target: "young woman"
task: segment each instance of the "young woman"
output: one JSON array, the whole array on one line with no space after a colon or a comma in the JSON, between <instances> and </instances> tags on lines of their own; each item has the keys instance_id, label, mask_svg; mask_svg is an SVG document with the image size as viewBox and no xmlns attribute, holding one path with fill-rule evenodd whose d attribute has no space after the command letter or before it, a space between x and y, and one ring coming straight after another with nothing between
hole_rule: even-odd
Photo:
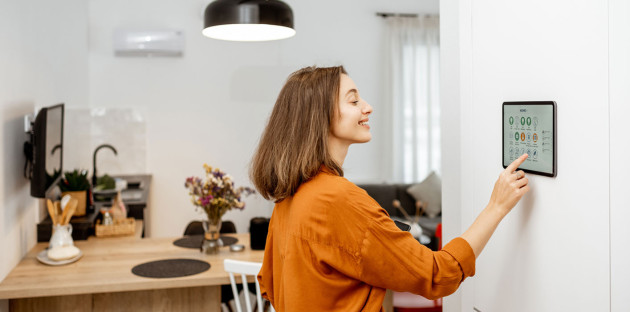
<instances>
[{"instance_id":1,"label":"young woman","mask_svg":"<svg viewBox=\"0 0 630 312\"><path fill-rule=\"evenodd\" d=\"M381 311L386 289L411 292L430 298L442 297L453 293L465 278L475 274L475 261L499 223L529 189L528 180L522 171L515 171L528 155L522 156L501 173L495 185L488 205L466 232L446 245L441 251L435 252L422 245L409 234L398 229L385 210L364 191L344 178L342 168L349 146L354 143L365 143L371 140L369 121L372 108L360 95L356 86L342 66L326 68L306 67L291 74L279 95L252 162L251 179L262 196L276 202L270 223L262 269L258 276L263 296L269 300L277 311Z\"/></svg>"}]
</instances>

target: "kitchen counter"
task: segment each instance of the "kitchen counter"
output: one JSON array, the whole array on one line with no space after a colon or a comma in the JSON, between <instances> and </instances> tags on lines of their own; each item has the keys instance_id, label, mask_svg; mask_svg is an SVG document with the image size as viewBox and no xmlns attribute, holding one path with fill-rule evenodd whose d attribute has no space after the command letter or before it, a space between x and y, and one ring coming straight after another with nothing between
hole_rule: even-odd
<instances>
[{"instance_id":1,"label":"kitchen counter","mask_svg":"<svg viewBox=\"0 0 630 312\"><path fill-rule=\"evenodd\" d=\"M75 245L83 252L83 257L75 263L62 266L50 266L40 263L35 256L47 247L48 243L38 243L9 274L0 285L0 299L10 299L10 307L12 311L38 310L38 307L44 307L48 311L101 311L122 309L127 310L189 310L206 309L210 311L220 311L220 285L229 284L229 276L223 269L223 260L228 258L247 261L262 262L264 251L257 251L249 249L249 234L231 234L247 247L243 252L231 252L228 247L222 247L218 255L204 255L197 249L182 248L173 245L174 238L131 239L127 238L94 238L87 241L75 241ZM137 276L131 273L131 269L136 265L150 261L174 258L183 258L203 260L211 264L210 269L202 273L190 276L175 278L146 278ZM72 308L68 310L69 303Z\"/></svg>"},{"instance_id":2,"label":"kitchen counter","mask_svg":"<svg viewBox=\"0 0 630 312\"><path fill-rule=\"evenodd\" d=\"M223 259L232 259L262 263L264 251L250 250L249 234L223 234L238 238L238 244L243 244L246 249L242 252L231 252L228 247L222 247L218 255L206 255L195 249L176 247L173 243L177 238L162 238L142 239L130 237L108 238L91 237L86 241L75 241L75 246L82 250L84 256L75 263L62 266L50 266L40 263L35 256L47 247L48 243L38 243L9 274L0 285L0 299L9 299L10 311L203 311L220 311L221 293L221 285L230 284L229 275L223 270ZM131 273L131 269L136 265L150 261L175 258L199 259L211 264L210 269L202 273L190 276L175 278L146 278L137 276ZM393 311L392 293L388 289L384 303L384 309L388 312Z\"/></svg>"}]
</instances>

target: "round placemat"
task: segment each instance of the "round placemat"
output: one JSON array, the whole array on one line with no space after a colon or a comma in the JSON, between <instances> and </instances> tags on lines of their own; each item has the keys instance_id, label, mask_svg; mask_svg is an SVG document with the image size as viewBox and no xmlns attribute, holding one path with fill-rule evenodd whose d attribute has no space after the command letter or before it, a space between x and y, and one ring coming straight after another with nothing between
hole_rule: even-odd
<instances>
[{"instance_id":1,"label":"round placemat","mask_svg":"<svg viewBox=\"0 0 630 312\"><path fill-rule=\"evenodd\" d=\"M168 259L166 260L161 260L144 263L136 266L131 269L132 273L141 277L160 278L182 277L197 274L206 271L210 268L210 264L204 261L192 259Z\"/></svg>"},{"instance_id":2,"label":"round placemat","mask_svg":"<svg viewBox=\"0 0 630 312\"><path fill-rule=\"evenodd\" d=\"M186 248L193 248L195 249L200 248L203 240L203 235L190 235L176 240L172 243L176 246ZM227 236L220 236L220 240L223 242L223 246L227 246L237 243L238 239L233 237Z\"/></svg>"},{"instance_id":3,"label":"round placemat","mask_svg":"<svg viewBox=\"0 0 630 312\"><path fill-rule=\"evenodd\" d=\"M220 239L223 243L223 246L229 246L234 244L239 241L237 240L239 239L229 236L221 236Z\"/></svg>"}]
</instances>

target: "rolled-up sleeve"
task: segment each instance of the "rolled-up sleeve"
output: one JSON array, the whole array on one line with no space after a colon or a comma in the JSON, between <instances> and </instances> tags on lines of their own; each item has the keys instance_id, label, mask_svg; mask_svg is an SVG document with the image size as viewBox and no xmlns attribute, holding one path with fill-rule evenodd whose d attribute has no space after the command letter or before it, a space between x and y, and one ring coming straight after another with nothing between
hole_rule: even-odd
<instances>
[{"instance_id":1,"label":"rolled-up sleeve","mask_svg":"<svg viewBox=\"0 0 630 312\"><path fill-rule=\"evenodd\" d=\"M409 232L400 231L384 210L371 223L366 230L361 249L360 272L360 280L372 285L397 291L415 293L430 299L439 298L454 293L464 279L475 274L475 255L468 242L461 238L455 238L440 251L433 251L416 241Z\"/></svg>"}]
</instances>

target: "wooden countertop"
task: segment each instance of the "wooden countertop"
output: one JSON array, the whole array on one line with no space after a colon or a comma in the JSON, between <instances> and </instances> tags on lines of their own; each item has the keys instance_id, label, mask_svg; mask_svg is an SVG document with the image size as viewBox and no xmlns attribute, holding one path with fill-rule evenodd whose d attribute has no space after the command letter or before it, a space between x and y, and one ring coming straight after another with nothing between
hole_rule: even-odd
<instances>
[{"instance_id":1,"label":"wooden countertop","mask_svg":"<svg viewBox=\"0 0 630 312\"><path fill-rule=\"evenodd\" d=\"M48 243L38 243L9 274L0 284L0 299L21 298L129 291L229 284L229 276L223 269L223 260L227 258L246 261L262 262L264 252L251 250L249 246L249 234L233 234L246 249L242 252L231 252L228 247L222 247L218 255L204 255L197 249L178 247L172 244L177 238L151 238L139 239L99 238L86 241L75 241L75 245L83 252L83 257L75 263L62 266L50 266L40 263L35 256L47 247ZM134 275L131 270L134 266L145 262L173 258L183 258L204 260L211 264L211 268L206 272L181 278L145 278Z\"/></svg>"}]
</instances>

